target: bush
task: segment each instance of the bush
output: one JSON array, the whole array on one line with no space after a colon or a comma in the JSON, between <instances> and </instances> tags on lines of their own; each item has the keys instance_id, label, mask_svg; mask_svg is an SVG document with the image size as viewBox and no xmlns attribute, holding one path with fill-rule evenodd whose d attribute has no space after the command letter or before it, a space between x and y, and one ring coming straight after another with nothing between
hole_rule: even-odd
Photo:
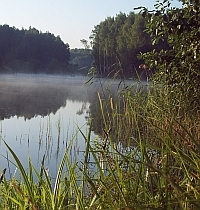
<instances>
[{"instance_id":1,"label":"bush","mask_svg":"<svg viewBox=\"0 0 200 210\"><path fill-rule=\"evenodd\" d=\"M194 109L200 109L200 43L199 41L200 33L199 29L200 25L199 18L200 20L200 2L192 0L188 1L183 0L183 8L170 8L170 1L165 0L155 5L155 10L149 11L143 7L141 12L147 20L146 31L151 37L153 44L166 40L171 48L167 50L163 49L159 52L153 51L140 55L140 58L144 59L149 66L156 69L157 73L155 74L154 81L160 82L165 86L172 104L176 107L176 106L184 108L184 110L189 108Z\"/></svg>"}]
</instances>

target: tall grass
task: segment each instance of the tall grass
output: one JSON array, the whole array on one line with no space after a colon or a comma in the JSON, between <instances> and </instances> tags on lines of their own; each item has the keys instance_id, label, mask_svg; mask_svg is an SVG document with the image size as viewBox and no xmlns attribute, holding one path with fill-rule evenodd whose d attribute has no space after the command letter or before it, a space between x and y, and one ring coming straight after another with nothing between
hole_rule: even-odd
<instances>
[{"instance_id":1,"label":"tall grass","mask_svg":"<svg viewBox=\"0 0 200 210\"><path fill-rule=\"evenodd\" d=\"M14 179L9 180L3 179L0 188L0 209L31 209L35 210L48 209L123 209L127 210L140 209L200 209L200 166L199 162L200 156L200 116L198 112L191 113L188 106L188 112L182 112L180 107L173 107L166 93L166 91L156 85L155 87L141 88L133 91L130 87L120 92L120 102L111 97L107 100L103 100L99 93L99 102L103 124L101 139L92 139L91 133L92 123L92 119L87 136L79 127L78 130L82 135L86 145L83 161L71 162L69 158L70 144L66 150L57 173L56 181L49 177L44 167L44 160L42 161L40 173L37 171L29 159L29 170L26 171L20 161L11 148L5 143L8 149L14 158L21 175L18 179Z\"/></svg>"}]
</instances>

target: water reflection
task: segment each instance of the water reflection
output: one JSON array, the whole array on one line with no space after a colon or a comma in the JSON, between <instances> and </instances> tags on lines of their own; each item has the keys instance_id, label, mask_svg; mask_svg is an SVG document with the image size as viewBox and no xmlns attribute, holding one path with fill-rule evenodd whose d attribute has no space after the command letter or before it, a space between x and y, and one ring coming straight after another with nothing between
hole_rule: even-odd
<instances>
[{"instance_id":1,"label":"water reflection","mask_svg":"<svg viewBox=\"0 0 200 210\"><path fill-rule=\"evenodd\" d=\"M89 100L88 87L84 86L85 79L81 78L73 78L73 82L70 78L56 76L36 75L0 75L0 126L1 130L0 135L1 140L0 151L0 169L7 167L8 163L10 168L10 173L13 173L15 166L7 161L5 157L8 155L10 160L12 160L11 155L7 154L7 150L4 145L2 139L6 141L11 147L25 166L25 168L28 164L28 156L30 156L33 164L39 167L44 154L46 167L50 168L50 172L54 173L60 162L62 156L69 144L70 140L74 138L74 142L71 148L70 152L72 160L78 155L78 150L82 150L79 148L84 148L85 143L83 138L80 134L76 134L77 126L82 127L83 130L86 130L86 118L89 113Z\"/></svg>"},{"instance_id":2,"label":"water reflection","mask_svg":"<svg viewBox=\"0 0 200 210\"><path fill-rule=\"evenodd\" d=\"M9 118L12 116L22 116L26 119L30 119L38 115L45 116L50 113L54 113L61 107L66 106L66 99L73 101L88 101L88 88L83 86L84 81L83 78L73 78L73 80L70 78L65 78L57 76L46 76L28 75L30 76L22 75L13 76L5 75L1 75L0 80L0 116L2 120L5 118Z\"/></svg>"},{"instance_id":3,"label":"water reflection","mask_svg":"<svg viewBox=\"0 0 200 210\"><path fill-rule=\"evenodd\" d=\"M39 167L44 154L45 156L45 166L49 168L51 174L55 177L56 170L64 153L70 142L73 138L73 143L69 154L72 162L77 159L81 160L85 145L85 140L77 130L78 126L85 133L87 133L87 121L91 116L96 118L93 120L99 124L99 116L100 112L98 104L97 92L101 92L102 97L106 97L107 94L115 97L117 90L119 90L119 82L113 83L112 84L108 81L100 81L96 80L93 84L84 85L86 78L78 77L69 77L38 75L25 75L0 75L0 151L0 171L9 164L10 172L9 174L13 174L15 170L15 166L6 160L7 155L12 162L12 157L7 152L2 139L6 141L17 155L24 165L28 167L28 156L30 156L34 166ZM94 127L97 135L98 131L96 124ZM92 138L97 138L94 132ZM120 87L123 88L125 84Z\"/></svg>"}]
</instances>

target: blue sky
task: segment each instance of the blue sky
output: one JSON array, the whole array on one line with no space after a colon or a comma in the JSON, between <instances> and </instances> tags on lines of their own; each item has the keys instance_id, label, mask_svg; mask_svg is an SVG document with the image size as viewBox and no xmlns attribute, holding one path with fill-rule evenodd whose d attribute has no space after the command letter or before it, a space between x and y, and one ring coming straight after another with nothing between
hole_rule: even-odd
<instances>
[{"instance_id":1,"label":"blue sky","mask_svg":"<svg viewBox=\"0 0 200 210\"><path fill-rule=\"evenodd\" d=\"M49 31L55 35L55 36L60 35L61 39L66 43L69 43L71 49L74 48L82 48L83 46L80 41L80 39L84 39L88 40L91 33L92 29L107 17L109 16L113 17L121 11L127 14L131 11L133 11L133 8L140 6L144 6L152 9L154 4L156 3L156 0L0 0L0 25L7 24L10 26L14 26L20 29L23 27L26 29L30 26L34 27L43 32ZM176 0L174 0L172 4L176 6L181 4Z\"/></svg>"}]
</instances>

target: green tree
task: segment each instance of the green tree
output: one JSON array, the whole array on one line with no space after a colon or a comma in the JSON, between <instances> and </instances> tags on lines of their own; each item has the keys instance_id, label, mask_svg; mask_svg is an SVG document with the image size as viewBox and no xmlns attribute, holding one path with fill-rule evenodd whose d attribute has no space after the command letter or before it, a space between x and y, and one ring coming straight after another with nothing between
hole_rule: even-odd
<instances>
[{"instance_id":1,"label":"green tree","mask_svg":"<svg viewBox=\"0 0 200 210\"><path fill-rule=\"evenodd\" d=\"M69 62L70 57L69 44L64 44L59 36L56 37L52 34L48 32L44 33L30 26L28 30L23 29L21 30L11 27L7 25L0 26L0 69L5 72L10 71L21 71L21 69L25 69L30 72L37 72L41 71L51 73L56 73L58 69L60 71L58 72L65 71ZM52 68L55 67L55 69Z\"/></svg>"},{"instance_id":2,"label":"green tree","mask_svg":"<svg viewBox=\"0 0 200 210\"><path fill-rule=\"evenodd\" d=\"M119 13L116 17L108 17L98 25L94 29L91 36L93 49L93 54L96 66L99 74L106 75L112 75L118 72L121 76L128 75L133 72L133 69L137 68L140 62L136 55L141 51L147 51L151 46L150 40L148 35L144 32L145 26L145 21L140 14L135 14L134 12L130 12L129 16L123 13Z\"/></svg>"},{"instance_id":3,"label":"green tree","mask_svg":"<svg viewBox=\"0 0 200 210\"><path fill-rule=\"evenodd\" d=\"M7 25L1 25L0 28L0 68L7 64L6 63L10 62L10 60L14 59L14 58L16 54L16 49L18 42L17 37L18 31L14 28L10 27Z\"/></svg>"},{"instance_id":4,"label":"green tree","mask_svg":"<svg viewBox=\"0 0 200 210\"><path fill-rule=\"evenodd\" d=\"M145 60L151 67L156 68L157 72L154 79L162 83L167 87L169 96L172 100L174 106L196 109L200 109L200 44L199 40L200 34L200 2L196 0L182 0L183 5L182 8L171 8L171 1L166 0L159 2L155 5L155 10L149 11L145 8L140 12L147 18L146 31L151 37L152 43L155 44L160 42L166 40L170 46L170 49L163 49L158 52L154 50L144 54L140 57Z\"/></svg>"}]
</instances>

